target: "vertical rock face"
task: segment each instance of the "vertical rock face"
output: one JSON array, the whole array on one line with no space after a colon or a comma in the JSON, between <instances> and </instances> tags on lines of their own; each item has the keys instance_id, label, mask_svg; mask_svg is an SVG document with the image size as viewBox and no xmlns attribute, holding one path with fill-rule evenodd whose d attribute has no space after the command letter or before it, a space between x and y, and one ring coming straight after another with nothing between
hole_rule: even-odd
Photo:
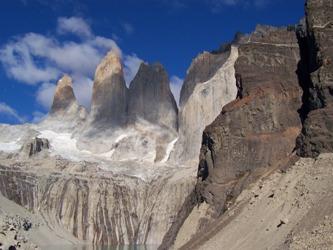
<instances>
[{"instance_id":1,"label":"vertical rock face","mask_svg":"<svg viewBox=\"0 0 333 250\"><path fill-rule=\"evenodd\" d=\"M333 152L333 39L333 0L308 0L306 6L306 30L301 30L298 32L300 41L302 54L302 70L301 83L304 90L303 103L303 117L304 121L302 133L298 139L298 153L302 156L308 156L313 157L317 156L321 153L329 152Z\"/></svg>"},{"instance_id":2,"label":"vertical rock face","mask_svg":"<svg viewBox=\"0 0 333 250\"><path fill-rule=\"evenodd\" d=\"M170 88L168 75L161 64L157 63L149 65L142 63L136 75L129 88L129 100L128 111L130 120L134 120L137 118L142 118L154 124L158 124L177 131L178 108Z\"/></svg>"},{"instance_id":3,"label":"vertical rock face","mask_svg":"<svg viewBox=\"0 0 333 250\"><path fill-rule=\"evenodd\" d=\"M91 118L93 123L102 122L100 123L106 122L112 125L118 126L124 124L126 121L127 92L127 89L123 74L123 68L118 54L111 51L107 55L98 66L96 70L93 88L92 104L91 111Z\"/></svg>"},{"instance_id":4,"label":"vertical rock face","mask_svg":"<svg viewBox=\"0 0 333 250\"><path fill-rule=\"evenodd\" d=\"M50 112L51 116L59 117L60 116L64 119L72 119L77 116L84 120L86 113L84 108L78 104L77 100L74 94L72 83L72 79L69 75L65 75L58 81L53 101Z\"/></svg>"},{"instance_id":5,"label":"vertical rock face","mask_svg":"<svg viewBox=\"0 0 333 250\"><path fill-rule=\"evenodd\" d=\"M255 178L287 162L295 147L295 140L301 129L301 122L297 111L301 105L301 90L298 83L296 72L299 59L299 50L295 33L286 29L280 29L263 26L259 26L255 32L248 38L248 42L239 46L239 56L235 64L237 83L243 90L242 97L225 106L215 121L205 129L203 137L198 175L202 178L198 181L197 188L200 197L211 205L218 214L224 211L229 201L233 200L244 187Z\"/></svg>"},{"instance_id":6,"label":"vertical rock face","mask_svg":"<svg viewBox=\"0 0 333 250\"><path fill-rule=\"evenodd\" d=\"M175 160L192 160L197 163L199 154L203 129L212 122L221 111L223 106L236 98L237 93L234 64L238 56L238 47L232 46L230 50L219 54L214 54L206 52L198 56L193 62L189 70L182 89L180 102L179 125L179 138L176 149L173 156Z\"/></svg>"}]
</instances>

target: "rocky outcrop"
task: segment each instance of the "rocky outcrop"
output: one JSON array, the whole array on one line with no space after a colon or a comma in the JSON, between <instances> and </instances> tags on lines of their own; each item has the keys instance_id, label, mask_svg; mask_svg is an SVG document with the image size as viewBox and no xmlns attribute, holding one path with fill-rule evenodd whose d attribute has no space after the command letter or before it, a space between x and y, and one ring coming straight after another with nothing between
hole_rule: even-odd
<instances>
[{"instance_id":1,"label":"rocky outcrop","mask_svg":"<svg viewBox=\"0 0 333 250\"><path fill-rule=\"evenodd\" d=\"M178 110L176 102L170 89L169 80L167 73L161 64L157 63L149 65L142 63L135 77L131 83L129 89L129 98L128 111L130 120L134 121L138 118L144 119L154 124L157 124L171 129L177 131Z\"/></svg>"},{"instance_id":2,"label":"rocky outcrop","mask_svg":"<svg viewBox=\"0 0 333 250\"><path fill-rule=\"evenodd\" d=\"M203 129L214 120L221 111L223 106L236 98L237 94L237 89L236 85L234 64L238 56L238 49L236 45L229 48L231 49L224 52L214 54L206 52L198 56L193 62L189 70L182 89L179 118L179 139L177 143L176 149L173 154L173 158L178 161L183 161L192 160L195 166L198 161Z\"/></svg>"},{"instance_id":3,"label":"rocky outcrop","mask_svg":"<svg viewBox=\"0 0 333 250\"><path fill-rule=\"evenodd\" d=\"M199 196L215 209L216 214L221 214L246 185L261 175L287 163L290 159L295 146L295 140L301 129L301 122L297 111L301 105L301 90L295 73L299 59L299 50L295 32L284 28L279 29L263 26L259 26L255 32L249 36L248 42L239 46L239 56L235 65L237 85L242 87L242 97L225 106L215 121L204 130L198 175L202 179L198 181L197 188Z\"/></svg>"},{"instance_id":4,"label":"rocky outcrop","mask_svg":"<svg viewBox=\"0 0 333 250\"><path fill-rule=\"evenodd\" d=\"M77 100L74 94L72 83L72 79L69 75L64 75L57 83L56 89L53 101L50 111L50 116L57 117L61 117L64 119L73 119L77 116L82 119L86 119L86 112L84 108L78 104Z\"/></svg>"},{"instance_id":5,"label":"rocky outcrop","mask_svg":"<svg viewBox=\"0 0 333 250\"><path fill-rule=\"evenodd\" d=\"M43 151L44 150L48 150L50 146L48 139L35 137L24 145L21 150L23 154L29 157L31 157Z\"/></svg>"},{"instance_id":6,"label":"rocky outcrop","mask_svg":"<svg viewBox=\"0 0 333 250\"><path fill-rule=\"evenodd\" d=\"M123 67L121 63L120 56L116 52L110 51L107 55L98 66L95 73L95 77L94 81L91 111L91 118L92 122L96 124L100 123L107 123L114 126L118 126L123 125L126 121L127 93L127 89L124 78L123 71Z\"/></svg>"},{"instance_id":7,"label":"rocky outcrop","mask_svg":"<svg viewBox=\"0 0 333 250\"><path fill-rule=\"evenodd\" d=\"M302 29L298 29L298 35L300 42L302 54L302 60L299 72L301 82L304 92L302 114L304 121L302 132L297 141L298 153L302 156L317 157L320 153L333 152L333 39L333 0L308 0L306 6L306 26Z\"/></svg>"}]
</instances>

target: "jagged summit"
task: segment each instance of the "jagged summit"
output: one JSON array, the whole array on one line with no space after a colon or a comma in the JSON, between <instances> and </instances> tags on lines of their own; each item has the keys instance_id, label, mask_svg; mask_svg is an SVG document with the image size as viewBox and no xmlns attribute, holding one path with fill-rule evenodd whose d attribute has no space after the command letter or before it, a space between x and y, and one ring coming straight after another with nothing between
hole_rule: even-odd
<instances>
[{"instance_id":1,"label":"jagged summit","mask_svg":"<svg viewBox=\"0 0 333 250\"><path fill-rule=\"evenodd\" d=\"M129 106L128 104L129 119L133 121L138 118L142 118L150 122L168 127L177 130L177 115L178 111L176 102L170 88L168 75L163 66L159 63L150 64L142 63L137 74L131 83L129 89Z\"/></svg>"},{"instance_id":2,"label":"jagged summit","mask_svg":"<svg viewBox=\"0 0 333 250\"><path fill-rule=\"evenodd\" d=\"M65 74L57 83L57 85L54 97L53 102L50 113L52 114L62 112L64 112L70 108L70 106L77 103L74 93L72 85L72 79L69 75Z\"/></svg>"},{"instance_id":3,"label":"jagged summit","mask_svg":"<svg viewBox=\"0 0 333 250\"><path fill-rule=\"evenodd\" d=\"M95 77L94 81L91 111L91 118L93 123L100 122L107 122L113 125L120 125L126 122L126 117L127 89L125 82L123 72L123 67L121 61L120 55L114 51L110 51L98 66L95 73Z\"/></svg>"}]
</instances>

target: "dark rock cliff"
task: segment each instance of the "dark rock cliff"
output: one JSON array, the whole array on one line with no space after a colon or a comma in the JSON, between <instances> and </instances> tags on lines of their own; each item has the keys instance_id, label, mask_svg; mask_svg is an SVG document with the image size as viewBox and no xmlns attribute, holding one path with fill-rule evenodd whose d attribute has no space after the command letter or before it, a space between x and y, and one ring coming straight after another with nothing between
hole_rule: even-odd
<instances>
[{"instance_id":1,"label":"dark rock cliff","mask_svg":"<svg viewBox=\"0 0 333 250\"><path fill-rule=\"evenodd\" d=\"M198 195L215 209L217 214L221 214L227 207L228 202L233 200L247 184L262 175L282 165L286 164L291 157L294 149L296 139L301 129L301 121L297 111L302 105L301 98L302 92L298 82L296 71L299 60L299 49L295 32L286 28L275 28L264 26L258 26L255 32L249 36L248 41L239 47L239 56L235 65L237 84L242 91L237 99L224 107L221 113L213 123L204 130L198 175L201 177L197 185Z\"/></svg>"},{"instance_id":2,"label":"dark rock cliff","mask_svg":"<svg viewBox=\"0 0 333 250\"><path fill-rule=\"evenodd\" d=\"M130 121L135 120L138 118L142 118L154 124L158 124L167 127L176 131L177 129L178 110L176 102L170 88L168 75L164 68L161 64L157 63L149 65L142 63L135 77L131 83L129 89L128 113Z\"/></svg>"},{"instance_id":3,"label":"dark rock cliff","mask_svg":"<svg viewBox=\"0 0 333 250\"><path fill-rule=\"evenodd\" d=\"M300 75L300 81L304 91L302 113L302 117L304 121L302 132L297 141L298 154L307 157L315 157L322 153L329 152L333 152L333 39L333 0L308 0L306 6L306 24L298 29L298 37L300 41L302 56Z\"/></svg>"}]
</instances>

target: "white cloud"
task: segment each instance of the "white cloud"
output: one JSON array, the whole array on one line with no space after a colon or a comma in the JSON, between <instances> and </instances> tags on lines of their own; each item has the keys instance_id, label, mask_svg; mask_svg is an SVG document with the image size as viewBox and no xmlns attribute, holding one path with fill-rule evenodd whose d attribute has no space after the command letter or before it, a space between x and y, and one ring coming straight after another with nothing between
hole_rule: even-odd
<instances>
[{"instance_id":1,"label":"white cloud","mask_svg":"<svg viewBox=\"0 0 333 250\"><path fill-rule=\"evenodd\" d=\"M138 55L134 54L131 54L133 55L126 55L123 60L124 68L124 73L125 79L127 86L129 86L131 81L132 81L137 73L140 66L143 61L143 60L136 56Z\"/></svg>"},{"instance_id":2,"label":"white cloud","mask_svg":"<svg viewBox=\"0 0 333 250\"><path fill-rule=\"evenodd\" d=\"M173 94L177 103L177 105L179 105L180 95L180 93L183 83L184 80L176 76L172 76L170 79L170 87Z\"/></svg>"},{"instance_id":3,"label":"white cloud","mask_svg":"<svg viewBox=\"0 0 333 250\"><path fill-rule=\"evenodd\" d=\"M42 35L43 34L29 33L16 37L5 45L0 48L0 60L8 76L25 84L40 85L36 94L36 101L47 111L51 106L55 89L55 83L62 74L66 73L72 76L74 91L79 103L87 107L90 106L94 73L97 66L109 50L113 50L124 58L124 71L127 82L131 81L134 77L142 60L135 55L122 55L122 52L114 40L104 37L94 35L89 25L82 18L72 17L70 18L58 18L58 24L57 31L61 33L69 32L78 35L82 38L80 42L69 40L61 41L55 37Z\"/></svg>"},{"instance_id":4,"label":"white cloud","mask_svg":"<svg viewBox=\"0 0 333 250\"><path fill-rule=\"evenodd\" d=\"M37 102L43 107L46 108L44 109L48 111L52 104L55 91L56 87L56 85L51 83L43 83L38 89L36 95Z\"/></svg>"},{"instance_id":5,"label":"white cloud","mask_svg":"<svg viewBox=\"0 0 333 250\"><path fill-rule=\"evenodd\" d=\"M0 103L0 114L1 114L11 117L15 119L21 123L25 122L25 118L21 117L16 110L11 107L5 103L1 102Z\"/></svg>"},{"instance_id":6,"label":"white cloud","mask_svg":"<svg viewBox=\"0 0 333 250\"><path fill-rule=\"evenodd\" d=\"M2 48L0 50L0 60L4 66L6 70L8 76L13 78L19 81L29 84L35 84L39 82L53 80L57 77L59 73L57 69L47 65L41 66L37 66L36 62L33 57L31 50L26 40L30 41L31 34L27 34L24 38L19 41L14 41L10 42ZM39 45L40 40L36 40L35 46ZM33 41L31 38L31 42L33 45Z\"/></svg>"},{"instance_id":7,"label":"white cloud","mask_svg":"<svg viewBox=\"0 0 333 250\"><path fill-rule=\"evenodd\" d=\"M91 100L92 96L93 80L91 78L83 76L84 75L74 75L72 76L73 80L73 86L74 92L78 100L78 102L88 108L90 107Z\"/></svg>"},{"instance_id":8,"label":"white cloud","mask_svg":"<svg viewBox=\"0 0 333 250\"><path fill-rule=\"evenodd\" d=\"M86 22L86 21L81 18L77 17L71 17L67 18L65 17L62 17L58 18L58 25L57 30L59 34L63 34L70 33L77 35L80 37L90 37L92 36L92 32L90 27Z\"/></svg>"},{"instance_id":9,"label":"white cloud","mask_svg":"<svg viewBox=\"0 0 333 250\"><path fill-rule=\"evenodd\" d=\"M31 122L34 123L38 123L42 121L42 120L46 118L47 114L43 113L39 111L35 111L34 110L33 115Z\"/></svg>"}]
</instances>

